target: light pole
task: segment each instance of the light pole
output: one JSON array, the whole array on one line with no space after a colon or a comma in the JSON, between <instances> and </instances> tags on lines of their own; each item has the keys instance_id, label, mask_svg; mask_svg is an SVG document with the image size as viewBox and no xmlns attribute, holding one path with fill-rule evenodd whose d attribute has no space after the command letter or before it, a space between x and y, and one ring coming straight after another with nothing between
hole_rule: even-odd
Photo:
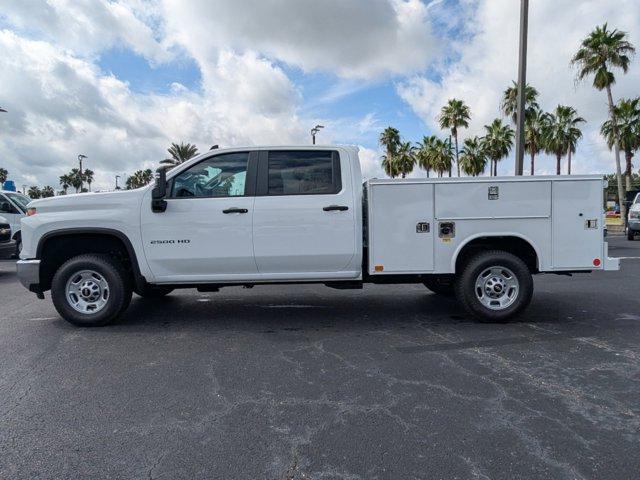
<instances>
[{"instance_id":1,"label":"light pole","mask_svg":"<svg viewBox=\"0 0 640 480\"><path fill-rule=\"evenodd\" d=\"M87 158L87 156L83 154L79 154L78 156L79 166L80 188L80 193L82 193L83 185L83 178L82 163L83 159Z\"/></svg>"},{"instance_id":2,"label":"light pole","mask_svg":"<svg viewBox=\"0 0 640 480\"><path fill-rule=\"evenodd\" d=\"M529 4L529 0L521 0L520 17L519 59L518 68L518 87L517 110L516 145L516 152L515 175L523 175L524 154L525 128L526 73L527 55L528 14Z\"/></svg>"},{"instance_id":3,"label":"light pole","mask_svg":"<svg viewBox=\"0 0 640 480\"><path fill-rule=\"evenodd\" d=\"M311 129L312 143L314 146L316 143L316 136L319 131L325 127L322 125L316 125L315 127Z\"/></svg>"},{"instance_id":4,"label":"light pole","mask_svg":"<svg viewBox=\"0 0 640 480\"><path fill-rule=\"evenodd\" d=\"M119 177L120 178L122 177L119 175L115 175L115 190L119 190L118 181Z\"/></svg>"}]
</instances>

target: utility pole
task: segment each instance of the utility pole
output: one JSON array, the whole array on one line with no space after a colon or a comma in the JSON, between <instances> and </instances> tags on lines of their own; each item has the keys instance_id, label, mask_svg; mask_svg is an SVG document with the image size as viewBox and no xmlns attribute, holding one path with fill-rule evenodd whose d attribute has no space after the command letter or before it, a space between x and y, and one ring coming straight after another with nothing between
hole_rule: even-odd
<instances>
[{"instance_id":1,"label":"utility pole","mask_svg":"<svg viewBox=\"0 0 640 480\"><path fill-rule=\"evenodd\" d=\"M520 17L519 59L518 68L518 87L517 110L516 147L515 175L523 175L524 154L525 132L525 103L526 97L525 93L526 81L527 47L528 21L529 0L521 0Z\"/></svg>"},{"instance_id":2,"label":"utility pole","mask_svg":"<svg viewBox=\"0 0 640 480\"><path fill-rule=\"evenodd\" d=\"M315 127L311 129L312 143L314 146L316 143L316 136L319 131L325 127L322 125L316 125Z\"/></svg>"},{"instance_id":3,"label":"utility pole","mask_svg":"<svg viewBox=\"0 0 640 480\"><path fill-rule=\"evenodd\" d=\"M120 175L115 175L115 190L119 190L118 181L119 178L121 178Z\"/></svg>"},{"instance_id":4,"label":"utility pole","mask_svg":"<svg viewBox=\"0 0 640 480\"><path fill-rule=\"evenodd\" d=\"M79 167L80 187L80 193L82 193L83 185L83 176L82 163L83 159L87 158L87 156L82 154L78 154Z\"/></svg>"}]
</instances>

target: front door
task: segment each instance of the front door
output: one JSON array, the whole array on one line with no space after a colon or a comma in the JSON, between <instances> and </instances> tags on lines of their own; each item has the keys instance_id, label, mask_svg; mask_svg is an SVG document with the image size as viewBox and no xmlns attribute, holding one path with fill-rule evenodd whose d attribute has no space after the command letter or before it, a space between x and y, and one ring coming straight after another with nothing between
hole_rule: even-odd
<instances>
[{"instance_id":1,"label":"front door","mask_svg":"<svg viewBox=\"0 0 640 480\"><path fill-rule=\"evenodd\" d=\"M248 152L235 152L215 155L207 158L181 172L170 180L166 211L162 213L152 213L150 204L142 207L142 234L145 253L150 268L158 282L191 282L242 279L258 274L253 254L252 229L254 210L255 171L258 155Z\"/></svg>"},{"instance_id":2,"label":"front door","mask_svg":"<svg viewBox=\"0 0 640 480\"><path fill-rule=\"evenodd\" d=\"M307 277L316 278L350 270L356 250L356 236L354 195L351 189L351 176L347 157L343 159L337 151L309 150L273 150L261 152L258 174L258 184L254 210L254 245L255 259L260 273L276 279L280 275L289 278Z\"/></svg>"}]
</instances>

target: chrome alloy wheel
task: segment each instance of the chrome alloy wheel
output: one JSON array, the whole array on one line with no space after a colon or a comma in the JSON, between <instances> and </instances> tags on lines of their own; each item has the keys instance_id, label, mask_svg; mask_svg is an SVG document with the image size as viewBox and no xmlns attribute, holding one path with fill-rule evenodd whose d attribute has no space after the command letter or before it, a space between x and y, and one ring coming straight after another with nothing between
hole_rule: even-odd
<instances>
[{"instance_id":1,"label":"chrome alloy wheel","mask_svg":"<svg viewBox=\"0 0 640 480\"><path fill-rule=\"evenodd\" d=\"M67 282L65 291L67 301L72 308L77 311L84 314L93 314L98 312L104 308L108 301L110 293L109 284L102 275L92 270L82 270L72 275Z\"/></svg>"},{"instance_id":2,"label":"chrome alloy wheel","mask_svg":"<svg viewBox=\"0 0 640 480\"><path fill-rule=\"evenodd\" d=\"M475 293L478 300L486 307L492 310L504 310L513 304L517 298L519 293L519 283L517 278L513 272L506 267L498 266L493 266L483 270L476 279L475 286Z\"/></svg>"}]
</instances>

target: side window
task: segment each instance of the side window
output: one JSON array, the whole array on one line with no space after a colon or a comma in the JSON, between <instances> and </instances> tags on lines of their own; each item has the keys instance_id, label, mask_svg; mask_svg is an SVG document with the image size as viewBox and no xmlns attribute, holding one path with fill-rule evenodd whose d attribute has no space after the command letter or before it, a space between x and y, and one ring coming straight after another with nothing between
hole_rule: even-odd
<instances>
[{"instance_id":1,"label":"side window","mask_svg":"<svg viewBox=\"0 0 640 480\"><path fill-rule=\"evenodd\" d=\"M245 196L245 185L249 156L249 152L240 152L217 155L209 158L193 166L175 177L172 182L172 198L212 198Z\"/></svg>"},{"instance_id":2,"label":"side window","mask_svg":"<svg viewBox=\"0 0 640 480\"><path fill-rule=\"evenodd\" d=\"M341 189L339 160L337 152L310 150L308 151L270 151L268 155L268 195L299 195L322 194L337 194Z\"/></svg>"}]
</instances>

